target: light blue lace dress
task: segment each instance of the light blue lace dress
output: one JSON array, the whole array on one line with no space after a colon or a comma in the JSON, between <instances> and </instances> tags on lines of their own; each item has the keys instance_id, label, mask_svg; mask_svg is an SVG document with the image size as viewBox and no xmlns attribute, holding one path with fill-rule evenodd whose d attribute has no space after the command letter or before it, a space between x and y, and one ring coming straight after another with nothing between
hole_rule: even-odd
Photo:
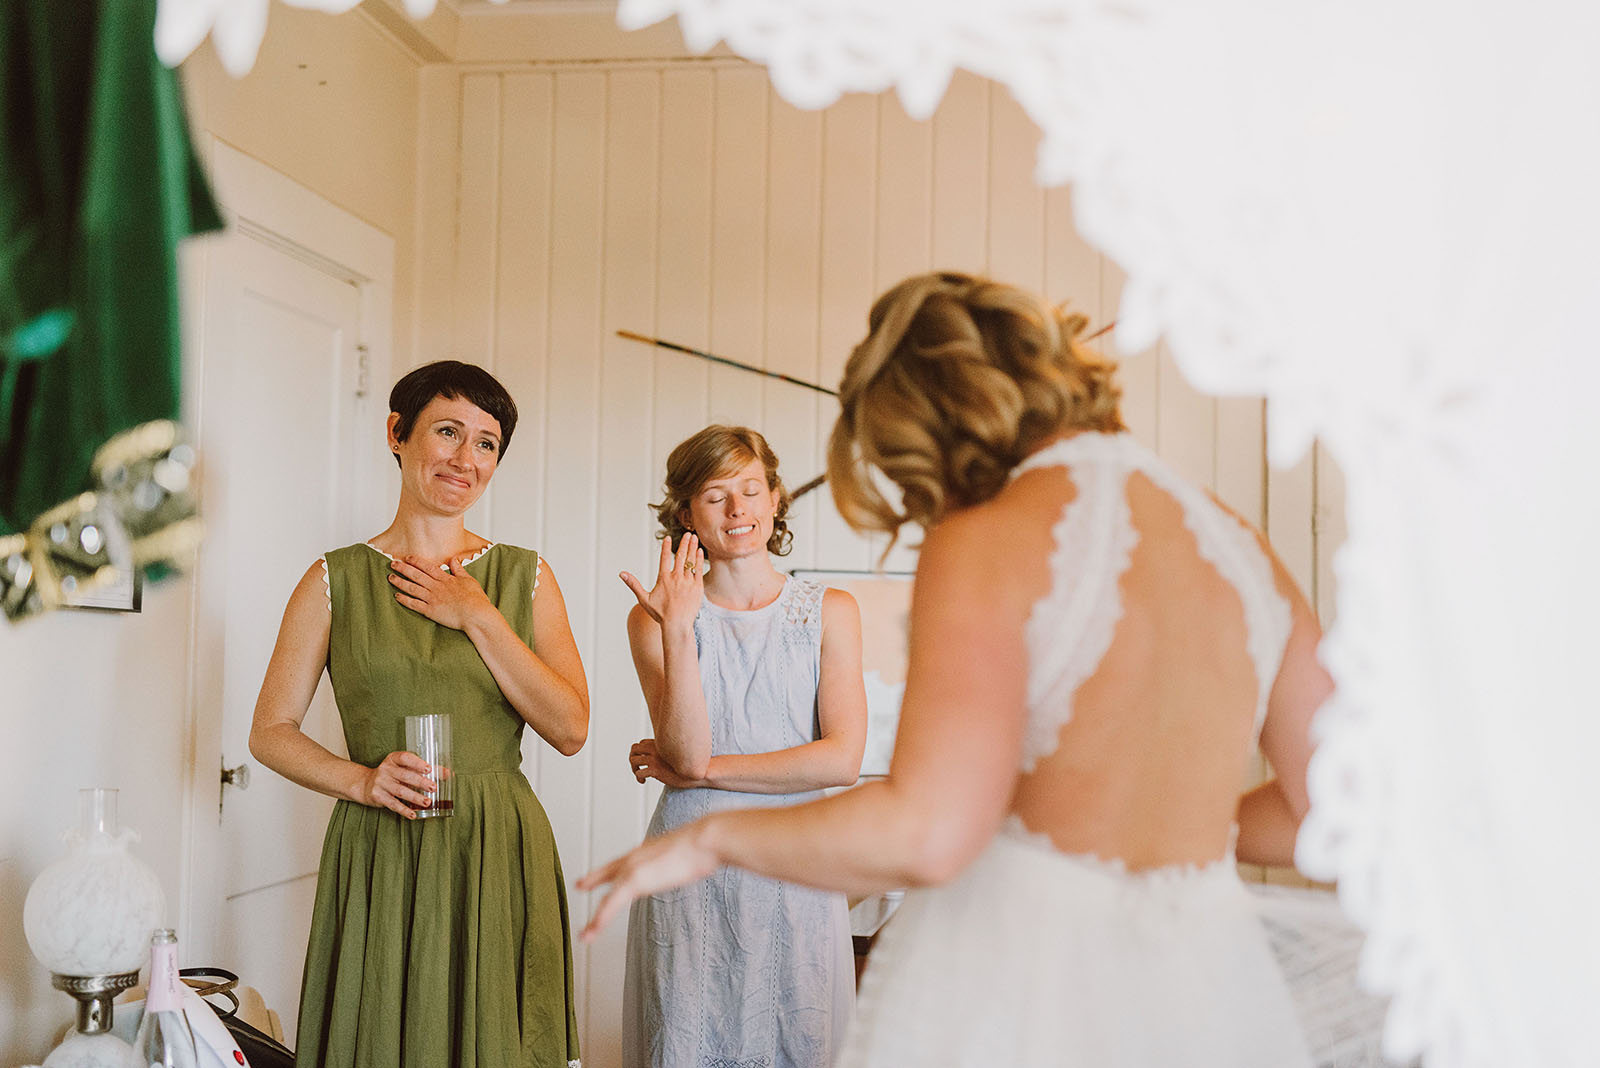
<instances>
[{"instance_id":1,"label":"light blue lace dress","mask_svg":"<svg viewBox=\"0 0 1600 1068\"><path fill-rule=\"evenodd\" d=\"M825 1068L832 1063L846 1028L853 1000L853 971L846 904L843 897L725 868L704 880L635 902L630 913L623 1018L623 1068ZM823 585L791 577L775 602L754 611L733 611L705 602L694 624L701 676L715 754L771 752L816 740ZM647 834L657 836L716 810L791 804L818 796L819 792L777 795L668 788L663 792Z\"/></svg>"}]
</instances>

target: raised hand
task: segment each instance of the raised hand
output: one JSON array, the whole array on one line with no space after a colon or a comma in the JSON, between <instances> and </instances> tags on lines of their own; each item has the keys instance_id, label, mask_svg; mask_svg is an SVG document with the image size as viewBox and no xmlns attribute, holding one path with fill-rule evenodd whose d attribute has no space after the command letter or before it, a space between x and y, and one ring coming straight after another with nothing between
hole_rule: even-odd
<instances>
[{"instance_id":1,"label":"raised hand","mask_svg":"<svg viewBox=\"0 0 1600 1068\"><path fill-rule=\"evenodd\" d=\"M389 581L396 591L396 600L402 605L450 629L463 630L474 615L485 610L495 611L482 588L465 569L466 554L461 554L448 561L449 572L427 570L416 556L392 560Z\"/></svg>"},{"instance_id":2,"label":"raised hand","mask_svg":"<svg viewBox=\"0 0 1600 1068\"><path fill-rule=\"evenodd\" d=\"M629 757L630 769L638 782L642 784L649 778L654 778L666 785L677 789L692 789L704 786L705 782L689 779L679 774L661 757L654 738L644 738L632 746Z\"/></svg>"},{"instance_id":3,"label":"raised hand","mask_svg":"<svg viewBox=\"0 0 1600 1068\"><path fill-rule=\"evenodd\" d=\"M637 898L685 884L712 874L719 862L702 833L706 821L702 820L664 836L649 839L629 853L584 875L576 884L578 889L588 891L610 883L610 887L581 936L585 942L594 939L605 925Z\"/></svg>"},{"instance_id":4,"label":"raised hand","mask_svg":"<svg viewBox=\"0 0 1600 1068\"><path fill-rule=\"evenodd\" d=\"M416 817L415 808L427 808L438 785L431 776L433 767L416 754L405 751L397 751L389 753L378 766L368 769L361 784L359 801L369 806L389 809L410 820Z\"/></svg>"},{"instance_id":5,"label":"raised hand","mask_svg":"<svg viewBox=\"0 0 1600 1068\"><path fill-rule=\"evenodd\" d=\"M647 591L640 580L630 572L620 572L620 577L637 598L639 604L662 626L691 623L701 607L704 590L704 576L708 566L708 561L694 533L684 533L675 552L671 547L670 539L663 538L657 579L654 587Z\"/></svg>"}]
</instances>

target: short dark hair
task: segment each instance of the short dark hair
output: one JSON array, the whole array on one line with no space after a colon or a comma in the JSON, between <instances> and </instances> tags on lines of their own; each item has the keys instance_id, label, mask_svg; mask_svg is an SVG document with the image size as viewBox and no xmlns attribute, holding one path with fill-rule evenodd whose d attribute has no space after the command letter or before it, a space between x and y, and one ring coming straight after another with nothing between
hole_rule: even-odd
<instances>
[{"instance_id":1,"label":"short dark hair","mask_svg":"<svg viewBox=\"0 0 1600 1068\"><path fill-rule=\"evenodd\" d=\"M509 393L500 382L482 367L454 360L440 360L423 365L409 372L396 382L389 396L390 411L400 416L394 431L396 440L407 441L421 411L437 397L467 400L498 421L500 428L500 440L497 460L503 458L509 446L517 420L517 408Z\"/></svg>"}]
</instances>

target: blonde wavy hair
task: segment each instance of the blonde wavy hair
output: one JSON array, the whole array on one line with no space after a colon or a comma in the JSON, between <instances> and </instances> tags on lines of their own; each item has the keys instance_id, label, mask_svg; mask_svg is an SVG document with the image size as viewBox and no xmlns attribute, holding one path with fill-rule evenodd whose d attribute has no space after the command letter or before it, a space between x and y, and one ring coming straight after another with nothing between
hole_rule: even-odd
<instances>
[{"instance_id":1,"label":"blonde wavy hair","mask_svg":"<svg viewBox=\"0 0 1600 1068\"><path fill-rule=\"evenodd\" d=\"M662 528L660 535L669 538L674 551L689 529L683 521L691 499L711 480L730 476L753 460L759 459L763 465L768 490L777 490L779 497L767 549L775 555L784 556L791 550L792 536L785 518L793 499L778 474L778 459L762 434L748 427L715 424L706 427L677 445L669 454L662 501L651 505Z\"/></svg>"},{"instance_id":2,"label":"blonde wavy hair","mask_svg":"<svg viewBox=\"0 0 1600 1068\"><path fill-rule=\"evenodd\" d=\"M959 273L941 272L910 277L881 295L870 311L868 336L852 352L839 387L843 411L831 434L827 478L840 514L856 529L888 532L892 545L907 522L930 527L948 512L980 503L1000 492L1016 464L1048 438L1068 430L1122 431L1115 366L1087 351L1078 340L1089 322L1017 287ZM901 491L901 507L895 508L873 482L873 469L880 471Z\"/></svg>"}]
</instances>

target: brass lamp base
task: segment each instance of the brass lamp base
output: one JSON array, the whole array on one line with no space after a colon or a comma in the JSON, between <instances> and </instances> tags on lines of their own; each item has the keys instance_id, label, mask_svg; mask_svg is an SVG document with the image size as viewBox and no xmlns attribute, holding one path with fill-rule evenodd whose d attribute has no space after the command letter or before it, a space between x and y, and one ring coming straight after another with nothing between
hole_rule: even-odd
<instances>
[{"instance_id":1,"label":"brass lamp base","mask_svg":"<svg viewBox=\"0 0 1600 1068\"><path fill-rule=\"evenodd\" d=\"M52 973L52 983L54 987L67 993L78 1001L76 1030L83 1034L97 1034L111 1031L113 1015L113 1000L117 994L137 984L140 973L136 970L126 973L89 976L78 976Z\"/></svg>"}]
</instances>

